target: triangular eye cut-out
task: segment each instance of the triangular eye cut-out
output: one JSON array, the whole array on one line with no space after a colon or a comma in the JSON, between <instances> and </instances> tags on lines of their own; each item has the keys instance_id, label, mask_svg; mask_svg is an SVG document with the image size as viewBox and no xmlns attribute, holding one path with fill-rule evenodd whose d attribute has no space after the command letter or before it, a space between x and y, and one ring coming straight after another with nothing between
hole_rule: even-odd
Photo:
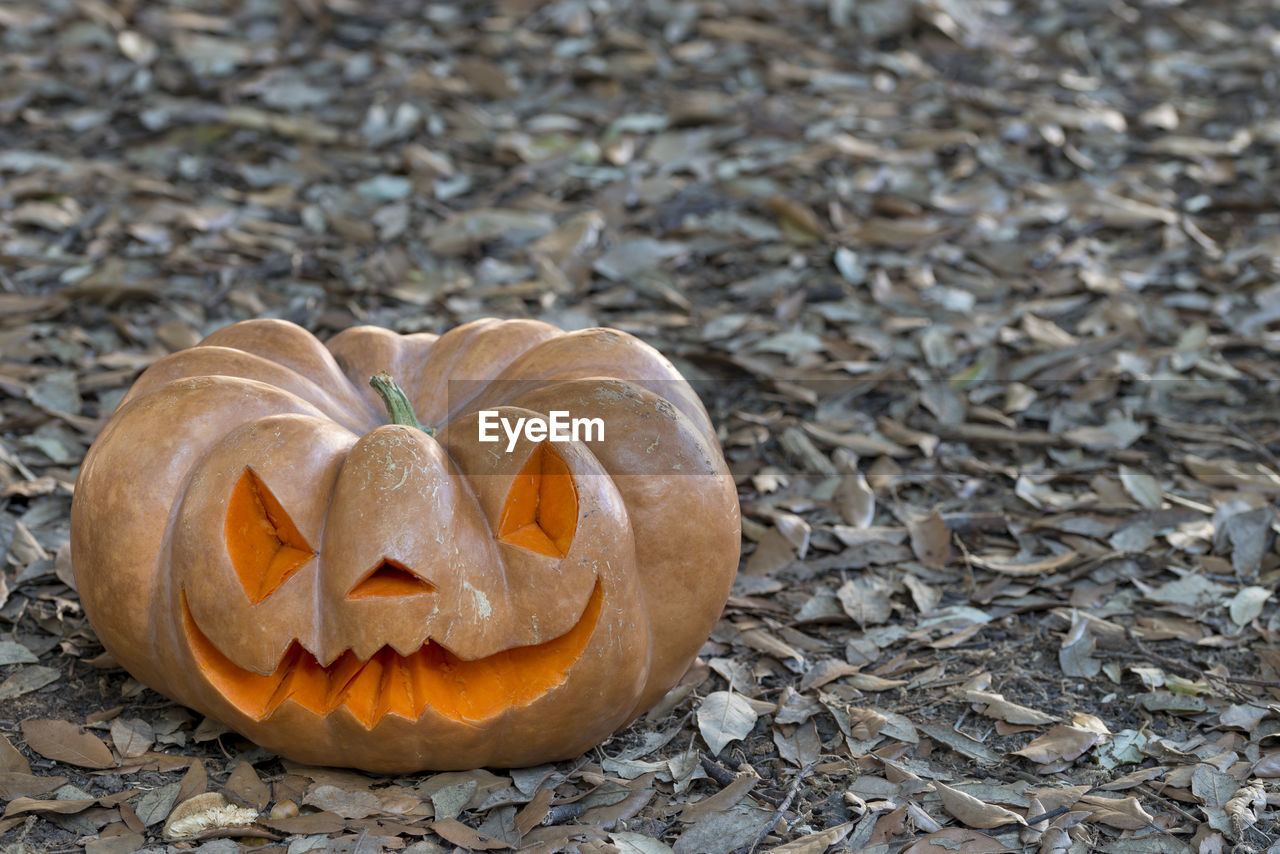
<instances>
[{"instance_id":1,"label":"triangular eye cut-out","mask_svg":"<svg viewBox=\"0 0 1280 854\"><path fill-rule=\"evenodd\" d=\"M578 502L573 477L561 456L547 443L542 443L535 449L514 479L500 518L498 536L500 541L552 557L565 557L575 534L578 515Z\"/></svg>"},{"instance_id":2,"label":"triangular eye cut-out","mask_svg":"<svg viewBox=\"0 0 1280 854\"><path fill-rule=\"evenodd\" d=\"M256 605L271 595L315 554L277 499L252 469L246 467L233 490L229 501L225 530L225 539L232 564L251 603Z\"/></svg>"},{"instance_id":3,"label":"triangular eye cut-out","mask_svg":"<svg viewBox=\"0 0 1280 854\"><path fill-rule=\"evenodd\" d=\"M410 572L401 563L385 558L347 594L347 599L402 596L434 592L435 587L420 577Z\"/></svg>"}]
</instances>

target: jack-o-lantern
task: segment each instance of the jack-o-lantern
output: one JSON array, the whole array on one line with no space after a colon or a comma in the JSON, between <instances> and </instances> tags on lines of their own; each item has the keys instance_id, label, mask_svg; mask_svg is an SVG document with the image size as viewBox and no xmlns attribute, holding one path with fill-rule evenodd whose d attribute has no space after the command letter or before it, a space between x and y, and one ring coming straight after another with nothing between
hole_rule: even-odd
<instances>
[{"instance_id":1,"label":"jack-o-lantern","mask_svg":"<svg viewBox=\"0 0 1280 854\"><path fill-rule=\"evenodd\" d=\"M673 366L649 346L621 332L601 328L570 333L533 321L474 321L438 337L359 327L338 334L325 346L301 328L283 321L255 320L232 325L156 363L139 378L90 450L77 481L72 511L72 557L84 609L108 651L142 682L225 723L266 747L301 761L385 771L524 765L571 757L595 745L655 703L685 672L725 603L739 556L739 510L735 489L705 410ZM567 441L480 440L483 411L508 420L548 416L554 409L601 422L604 435ZM383 370L400 382L379 384L400 413L392 418L368 380Z\"/></svg>"}]
</instances>

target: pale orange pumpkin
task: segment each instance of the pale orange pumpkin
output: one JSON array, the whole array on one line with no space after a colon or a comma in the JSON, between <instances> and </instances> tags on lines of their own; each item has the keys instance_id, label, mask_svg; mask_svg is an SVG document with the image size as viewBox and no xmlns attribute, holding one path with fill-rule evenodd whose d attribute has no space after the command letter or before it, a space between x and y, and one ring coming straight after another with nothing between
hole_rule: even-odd
<instances>
[{"instance_id":1,"label":"pale orange pumpkin","mask_svg":"<svg viewBox=\"0 0 1280 854\"><path fill-rule=\"evenodd\" d=\"M721 612L736 569L740 538L737 494L705 410L670 362L636 338L605 328L566 333L541 322L481 320L438 336L360 327L341 332L325 346L298 326L274 319L240 322L156 363L139 378L88 453L78 478L72 510L72 555L77 585L88 616L108 651L142 682L292 759L390 772L533 764L570 757L592 747L657 701L683 674ZM478 412L486 408L511 418L562 410L604 421L603 442L518 442L514 449L478 442ZM368 379L383 369L400 382L418 419L439 429L434 436L408 424L391 424Z\"/></svg>"}]
</instances>

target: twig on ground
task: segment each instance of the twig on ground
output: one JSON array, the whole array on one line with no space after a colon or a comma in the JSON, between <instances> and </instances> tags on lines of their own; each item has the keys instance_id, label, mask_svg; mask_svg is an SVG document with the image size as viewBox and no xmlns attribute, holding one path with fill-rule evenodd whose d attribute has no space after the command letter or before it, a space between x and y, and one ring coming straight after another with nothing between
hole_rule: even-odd
<instances>
[{"instance_id":1,"label":"twig on ground","mask_svg":"<svg viewBox=\"0 0 1280 854\"><path fill-rule=\"evenodd\" d=\"M717 783L722 787L730 784L736 779L736 775L731 771L726 768L704 753L700 753L700 763L705 772Z\"/></svg>"},{"instance_id":2,"label":"twig on ground","mask_svg":"<svg viewBox=\"0 0 1280 854\"><path fill-rule=\"evenodd\" d=\"M812 770L815 763L809 762L798 771L782 801L778 805L773 816L759 834L748 850L751 854L755 852L780 821L784 812L789 809L797 794L803 780Z\"/></svg>"},{"instance_id":3,"label":"twig on ground","mask_svg":"<svg viewBox=\"0 0 1280 854\"><path fill-rule=\"evenodd\" d=\"M1280 689L1280 681L1274 680L1262 680L1209 673L1179 660L1165 656L1154 651L1147 647L1135 632L1130 628L1125 632L1142 656L1155 663L1189 676L1215 680L1222 682L1240 684L1259 687Z\"/></svg>"}]
</instances>

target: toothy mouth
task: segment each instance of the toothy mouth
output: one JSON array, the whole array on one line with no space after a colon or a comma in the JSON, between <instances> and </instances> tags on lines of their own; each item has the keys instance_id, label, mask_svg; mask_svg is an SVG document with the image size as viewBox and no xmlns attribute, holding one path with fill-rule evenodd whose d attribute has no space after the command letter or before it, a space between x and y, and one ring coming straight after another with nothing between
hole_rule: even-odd
<instances>
[{"instance_id":1,"label":"toothy mouth","mask_svg":"<svg viewBox=\"0 0 1280 854\"><path fill-rule=\"evenodd\" d=\"M406 656L385 645L367 660L360 660L349 649L325 667L295 639L271 675L262 675L242 668L217 649L197 624L182 593L182 604L187 640L201 674L240 711L259 722L272 716L288 700L322 717L343 706L368 730L389 714L416 721L429 706L444 717L466 722L478 722L494 717L508 709L525 706L562 684L573 664L581 657L598 621L602 603L601 585L598 580L582 617L567 633L544 643L505 650L480 659L464 660L430 639L414 653Z\"/></svg>"}]
</instances>

